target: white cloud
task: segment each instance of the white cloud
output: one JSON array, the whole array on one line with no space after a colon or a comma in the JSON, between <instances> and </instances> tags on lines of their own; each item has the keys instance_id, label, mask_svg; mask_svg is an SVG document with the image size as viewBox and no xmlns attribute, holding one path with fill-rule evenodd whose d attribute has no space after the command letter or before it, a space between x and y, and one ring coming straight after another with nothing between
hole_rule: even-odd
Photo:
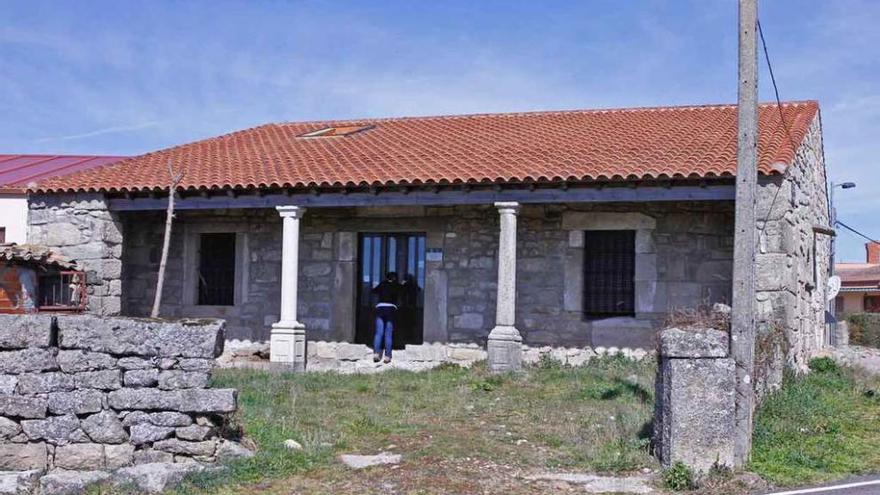
<instances>
[{"instance_id":1,"label":"white cloud","mask_svg":"<svg viewBox=\"0 0 880 495\"><path fill-rule=\"evenodd\" d=\"M40 143L56 141L64 141L84 139L111 134L126 133L145 129L158 126L160 123L156 121L150 121L136 124L113 126L94 130L82 133L76 134L53 137L46 137L35 140L35 142Z\"/></svg>"}]
</instances>

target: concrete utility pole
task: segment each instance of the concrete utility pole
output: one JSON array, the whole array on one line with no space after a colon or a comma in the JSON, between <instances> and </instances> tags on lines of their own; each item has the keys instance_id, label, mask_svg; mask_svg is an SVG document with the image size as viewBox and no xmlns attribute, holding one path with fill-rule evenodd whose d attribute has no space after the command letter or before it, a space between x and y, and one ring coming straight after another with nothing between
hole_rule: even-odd
<instances>
[{"instance_id":1,"label":"concrete utility pole","mask_svg":"<svg viewBox=\"0 0 880 495\"><path fill-rule=\"evenodd\" d=\"M755 270L756 248L757 133L758 119L757 90L757 46L756 39L757 17L757 0L739 0L738 126L733 283L731 329L731 354L736 364L736 396L734 461L737 466L743 466L749 459L752 441L753 411L755 399L753 377L756 333L755 322L756 290Z\"/></svg>"}]
</instances>

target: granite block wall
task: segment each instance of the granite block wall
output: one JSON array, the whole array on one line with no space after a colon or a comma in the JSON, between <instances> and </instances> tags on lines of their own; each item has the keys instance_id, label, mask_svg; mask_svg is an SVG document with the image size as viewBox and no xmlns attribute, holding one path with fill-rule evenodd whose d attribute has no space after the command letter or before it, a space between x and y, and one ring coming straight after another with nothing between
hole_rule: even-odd
<instances>
[{"instance_id":1,"label":"granite block wall","mask_svg":"<svg viewBox=\"0 0 880 495\"><path fill-rule=\"evenodd\" d=\"M78 194L29 195L28 228L28 242L53 248L65 256L76 260L80 269L86 272L88 311L102 315L118 315L122 308L122 275L123 227L118 214L108 210L106 198L101 194L93 193L76 193Z\"/></svg>"},{"instance_id":2,"label":"granite block wall","mask_svg":"<svg viewBox=\"0 0 880 495\"><path fill-rule=\"evenodd\" d=\"M110 471L138 464L202 461L211 462L222 456L224 450L240 448L220 437L221 428L237 407L235 389L208 389L208 380L224 342L222 321L188 320L164 322L89 315L68 316L28 315L0 315L0 471L53 470L83 470Z\"/></svg>"},{"instance_id":3,"label":"granite block wall","mask_svg":"<svg viewBox=\"0 0 880 495\"><path fill-rule=\"evenodd\" d=\"M757 308L758 344L756 350L756 386L759 397L781 385L783 367L790 366L800 372L806 371L808 361L826 345L828 336L825 322L827 283L830 272L831 237L819 231L831 227L820 119L817 115L797 152L795 161L782 176L761 177L757 199L758 236L757 271Z\"/></svg>"}]
</instances>

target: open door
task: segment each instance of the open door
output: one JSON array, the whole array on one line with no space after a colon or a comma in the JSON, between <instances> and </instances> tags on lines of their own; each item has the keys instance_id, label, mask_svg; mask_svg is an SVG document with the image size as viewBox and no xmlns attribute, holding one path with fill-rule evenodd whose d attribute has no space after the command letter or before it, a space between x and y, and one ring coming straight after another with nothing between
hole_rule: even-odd
<instances>
[{"instance_id":1,"label":"open door","mask_svg":"<svg viewBox=\"0 0 880 495\"><path fill-rule=\"evenodd\" d=\"M409 344L423 344L424 287L425 283L425 233L362 233L359 238L357 309L355 342L371 346L375 328L374 308L378 301L372 291L385 277L388 272L396 272L402 287L402 295L397 315L397 323L394 333L394 349L400 349Z\"/></svg>"}]
</instances>

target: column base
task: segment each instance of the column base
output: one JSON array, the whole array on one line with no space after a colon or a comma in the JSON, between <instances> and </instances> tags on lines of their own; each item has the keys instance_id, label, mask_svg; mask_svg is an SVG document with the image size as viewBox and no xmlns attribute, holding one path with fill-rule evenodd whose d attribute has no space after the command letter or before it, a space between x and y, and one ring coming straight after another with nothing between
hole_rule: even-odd
<instances>
[{"instance_id":1,"label":"column base","mask_svg":"<svg viewBox=\"0 0 880 495\"><path fill-rule=\"evenodd\" d=\"M296 321L288 322L281 321L272 325L270 341L270 362L291 367L293 371L305 371L306 367L306 331L305 326L301 323Z\"/></svg>"},{"instance_id":2,"label":"column base","mask_svg":"<svg viewBox=\"0 0 880 495\"><path fill-rule=\"evenodd\" d=\"M489 370L493 373L500 373L520 370L522 361L522 338L518 330L512 326L497 326L489 333L487 345Z\"/></svg>"}]
</instances>

